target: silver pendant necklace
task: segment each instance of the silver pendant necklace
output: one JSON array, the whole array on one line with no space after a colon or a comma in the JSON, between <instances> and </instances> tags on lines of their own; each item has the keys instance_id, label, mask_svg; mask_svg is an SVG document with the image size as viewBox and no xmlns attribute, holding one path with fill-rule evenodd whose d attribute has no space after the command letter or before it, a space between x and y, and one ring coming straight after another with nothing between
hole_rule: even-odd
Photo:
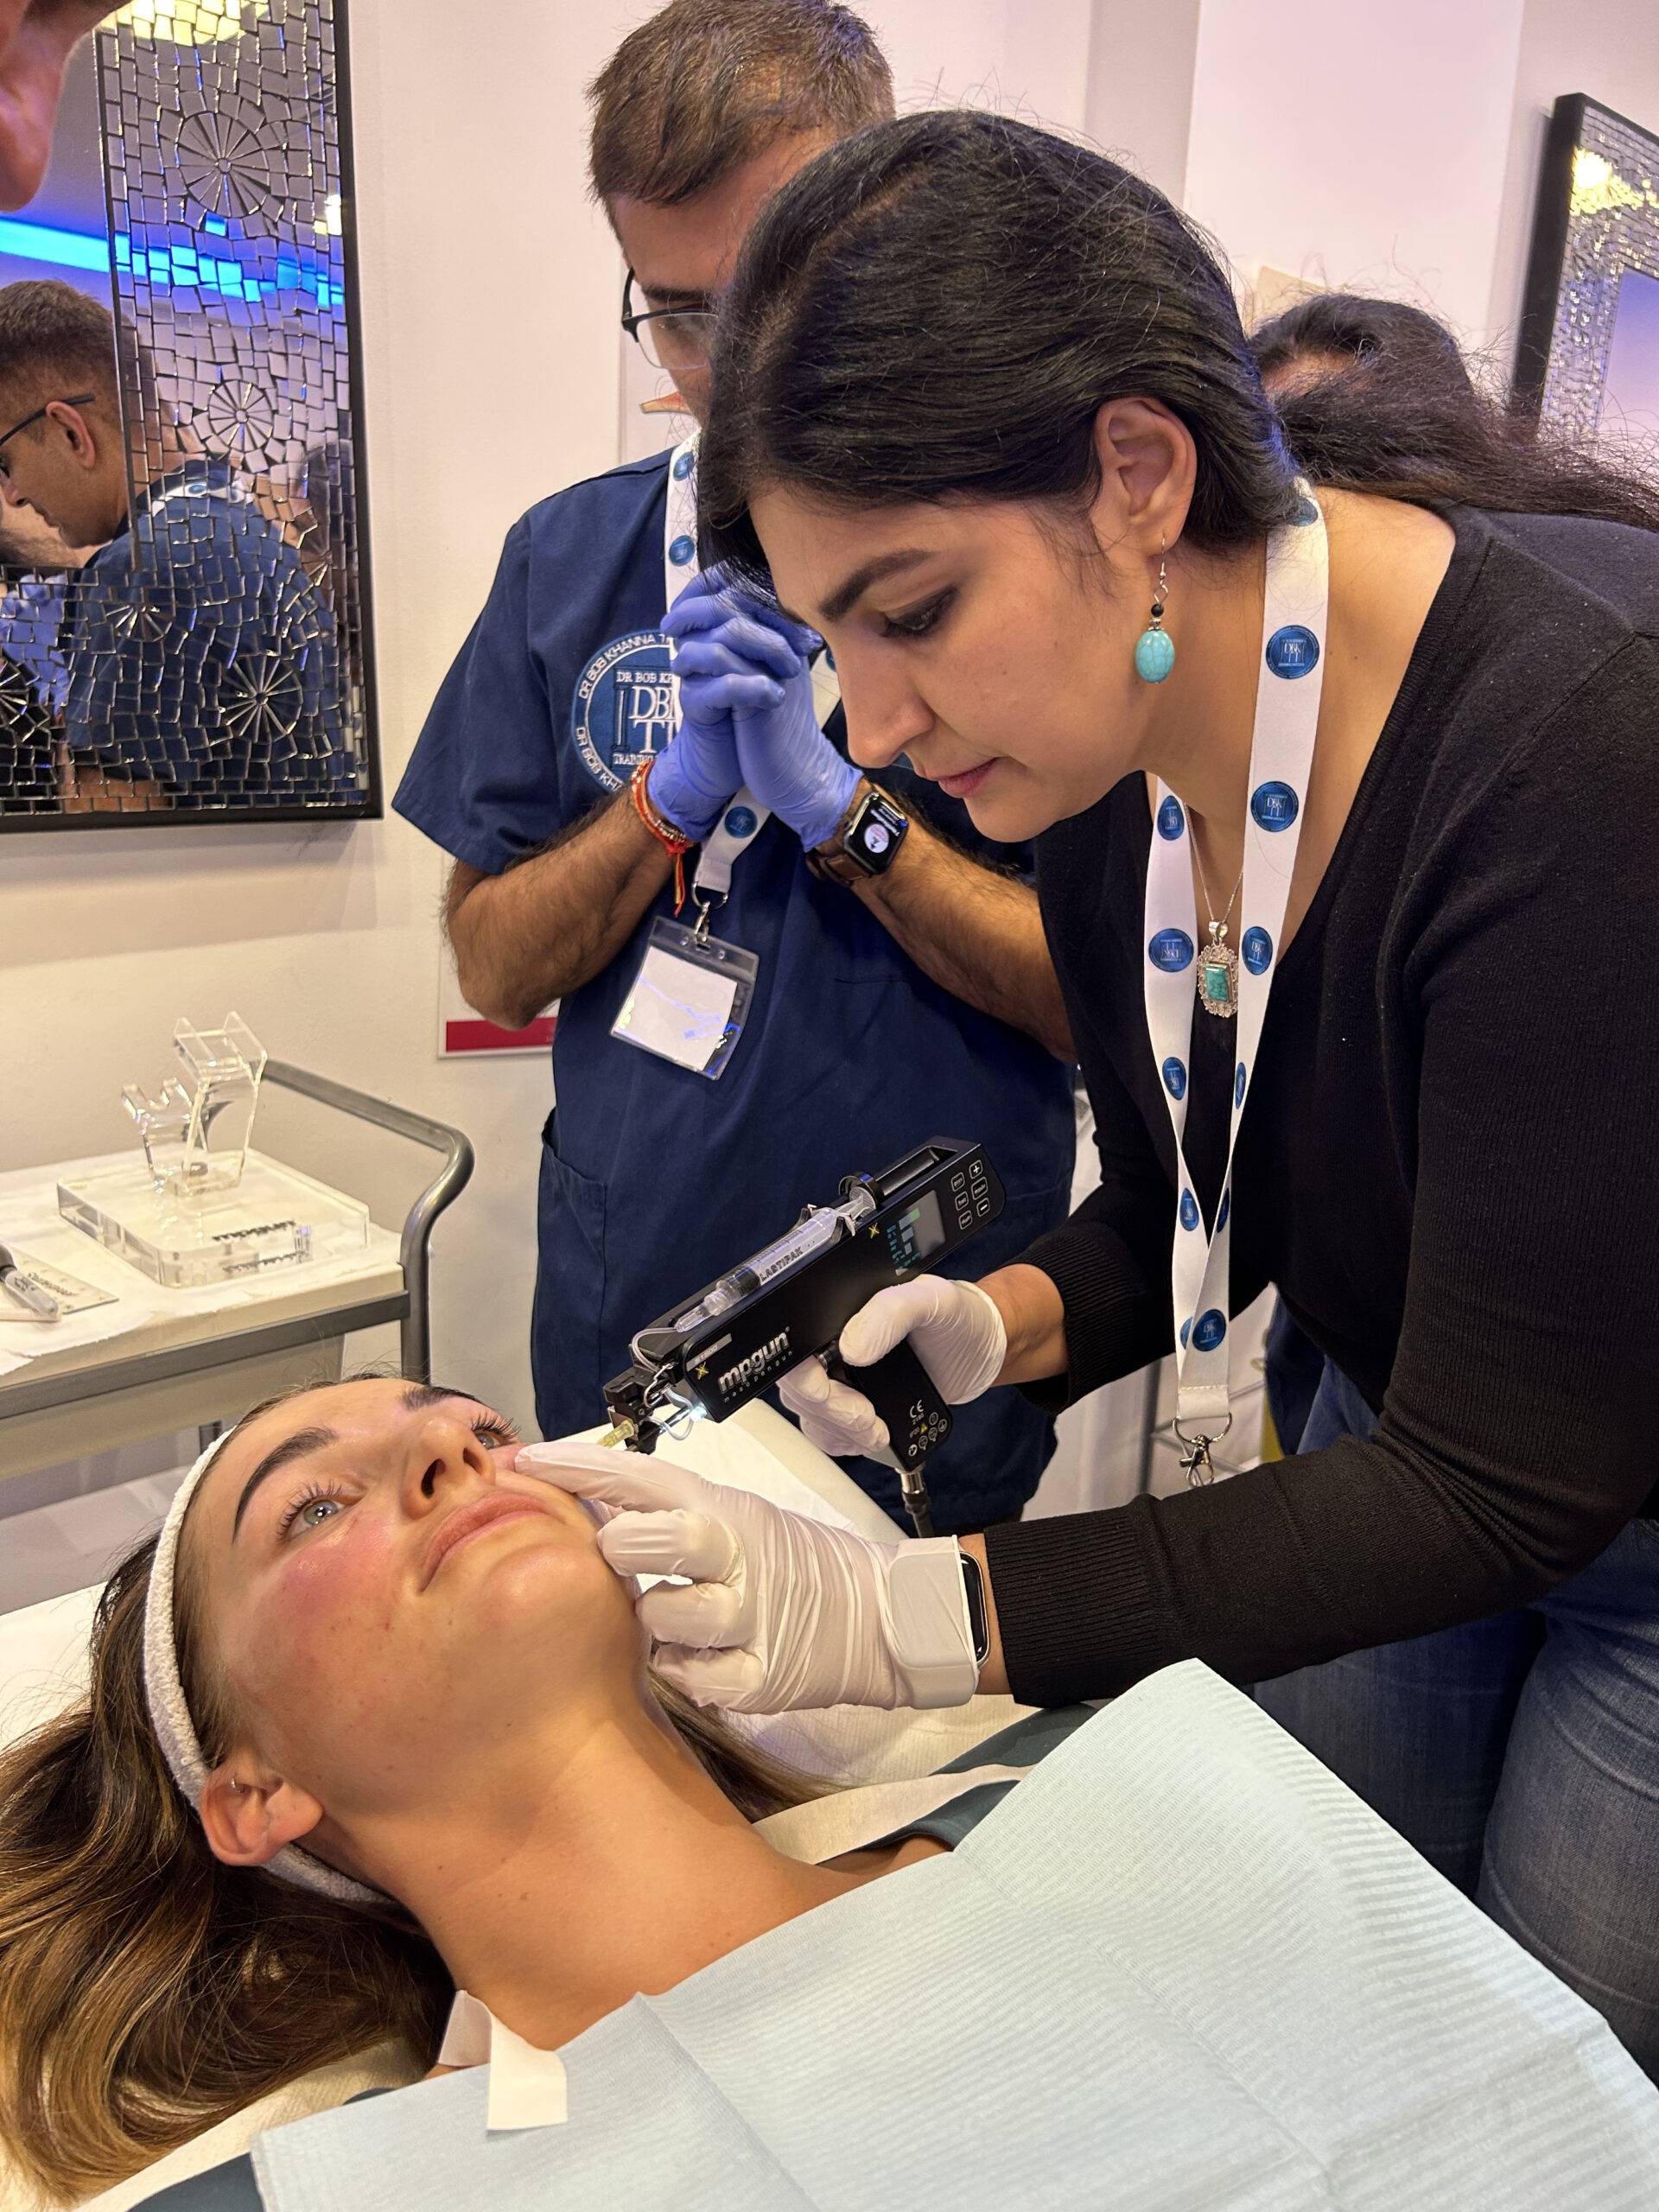
<instances>
[{"instance_id":1,"label":"silver pendant necklace","mask_svg":"<svg viewBox=\"0 0 1659 2212\"><path fill-rule=\"evenodd\" d=\"M1236 983L1238 962L1236 952L1227 944L1228 921L1243 884L1243 866L1222 918L1215 918L1195 835L1192 840L1192 849L1209 918L1209 943L1201 949L1197 964L1196 989L1199 1005L1207 1013L1217 1018L1231 1018L1237 1011Z\"/></svg>"}]
</instances>

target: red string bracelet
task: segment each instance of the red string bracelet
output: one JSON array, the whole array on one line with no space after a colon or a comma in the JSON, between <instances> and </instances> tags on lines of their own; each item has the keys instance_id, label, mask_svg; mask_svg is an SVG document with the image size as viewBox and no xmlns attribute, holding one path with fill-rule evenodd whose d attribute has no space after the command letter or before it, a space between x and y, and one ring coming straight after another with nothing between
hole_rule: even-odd
<instances>
[{"instance_id":1,"label":"red string bracelet","mask_svg":"<svg viewBox=\"0 0 1659 2212\"><path fill-rule=\"evenodd\" d=\"M674 860L675 912L677 917L686 900L683 857L699 841L683 836L658 812L648 797L647 785L652 761L641 761L630 781L630 792L633 810L644 827Z\"/></svg>"}]
</instances>

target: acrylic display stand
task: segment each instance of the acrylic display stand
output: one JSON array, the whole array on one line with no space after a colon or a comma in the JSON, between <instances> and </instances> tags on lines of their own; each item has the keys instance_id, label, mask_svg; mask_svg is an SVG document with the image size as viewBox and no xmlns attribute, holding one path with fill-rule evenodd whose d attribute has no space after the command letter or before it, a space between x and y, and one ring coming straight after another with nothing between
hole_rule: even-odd
<instances>
[{"instance_id":1,"label":"acrylic display stand","mask_svg":"<svg viewBox=\"0 0 1659 2212\"><path fill-rule=\"evenodd\" d=\"M266 1054L245 1023L232 1013L219 1030L200 1031L181 1020L173 1039L188 1081L172 1077L153 1097L132 1083L124 1088L122 1100L138 1130L143 1161L57 1185L58 1211L63 1217L167 1288L192 1288L349 1254L368 1242L368 1208L249 1148Z\"/></svg>"}]
</instances>

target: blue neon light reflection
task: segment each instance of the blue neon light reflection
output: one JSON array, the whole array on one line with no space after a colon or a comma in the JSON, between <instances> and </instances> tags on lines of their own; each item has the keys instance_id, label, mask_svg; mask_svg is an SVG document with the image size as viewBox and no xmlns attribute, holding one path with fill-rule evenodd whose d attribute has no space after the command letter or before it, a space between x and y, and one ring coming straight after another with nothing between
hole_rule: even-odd
<instances>
[{"instance_id":1,"label":"blue neon light reflection","mask_svg":"<svg viewBox=\"0 0 1659 2212\"><path fill-rule=\"evenodd\" d=\"M132 272L152 289L195 289L252 303L283 291L305 291L326 311L344 308L345 291L327 262L288 251L276 253L271 277L263 276L227 254L212 254L185 245L154 245L140 247L136 257L129 238L118 234L113 241L115 264L120 272ZM101 273L109 268L111 242L103 238L0 216L0 255Z\"/></svg>"}]
</instances>

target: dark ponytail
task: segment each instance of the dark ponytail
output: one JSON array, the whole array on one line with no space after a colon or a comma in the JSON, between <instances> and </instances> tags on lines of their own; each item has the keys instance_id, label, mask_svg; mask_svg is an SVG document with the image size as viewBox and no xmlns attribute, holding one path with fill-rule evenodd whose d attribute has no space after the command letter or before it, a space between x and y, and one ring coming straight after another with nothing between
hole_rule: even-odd
<instances>
[{"instance_id":1,"label":"dark ponytail","mask_svg":"<svg viewBox=\"0 0 1659 2212\"><path fill-rule=\"evenodd\" d=\"M1389 380L1385 399L1362 373L1333 377L1274 407L1265 391L1222 264L1204 236L1154 187L1106 158L1027 124L978 111L928 111L874 128L836 145L800 172L767 204L748 238L722 313L698 480L707 551L753 577L765 565L748 508L763 485L782 481L829 502L887 505L962 496L995 500L1078 503L1096 490L1093 418L1108 398L1135 394L1159 399L1185 423L1197 445L1197 477L1185 536L1198 550L1224 551L1256 541L1290 514L1297 471L1325 486L1427 502L1582 514L1659 528L1659 492L1593 462L1546 448L1500 410L1481 410L1482 434L1471 436L1468 406L1437 404L1427 381Z\"/></svg>"}]
</instances>

